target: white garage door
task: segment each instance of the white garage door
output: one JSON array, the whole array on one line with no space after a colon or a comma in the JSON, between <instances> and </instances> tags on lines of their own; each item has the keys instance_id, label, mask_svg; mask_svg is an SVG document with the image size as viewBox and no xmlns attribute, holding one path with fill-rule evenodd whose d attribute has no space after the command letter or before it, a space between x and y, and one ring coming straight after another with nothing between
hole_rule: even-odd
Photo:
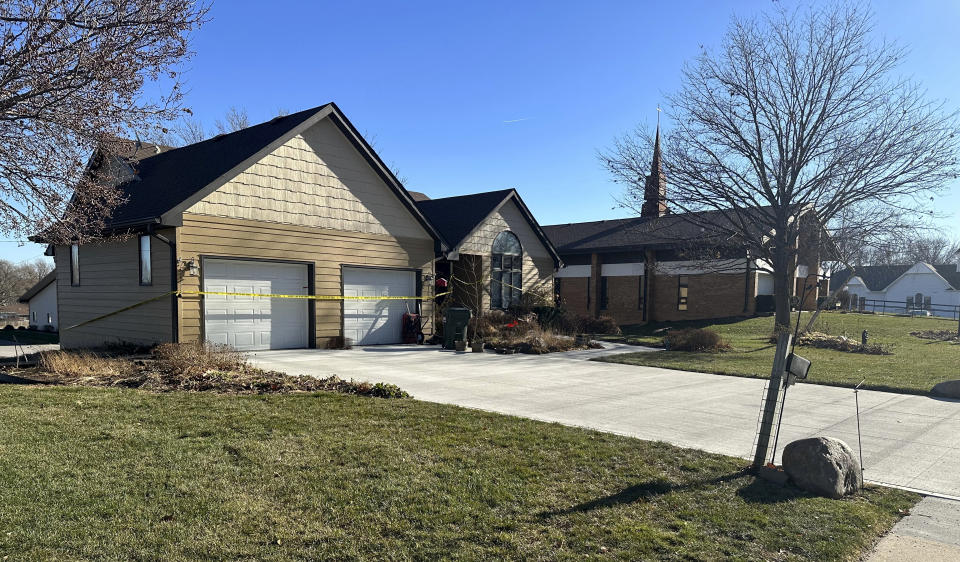
<instances>
[{"instance_id":1,"label":"white garage door","mask_svg":"<svg viewBox=\"0 0 960 562\"><path fill-rule=\"evenodd\" d=\"M401 343L402 317L407 311L416 312L416 300L344 299L344 331L345 337L352 339L354 344L360 345ZM415 296L416 286L415 272L411 271L362 268L343 268L343 296L381 297L386 296Z\"/></svg>"},{"instance_id":2,"label":"white garage door","mask_svg":"<svg viewBox=\"0 0 960 562\"><path fill-rule=\"evenodd\" d=\"M206 340L214 343L227 344L242 351L308 347L308 301L303 299L283 299L240 296L204 295L204 327ZM217 259L205 259L203 263L204 291L240 293L306 295L308 290L307 266L299 264Z\"/></svg>"}]
</instances>

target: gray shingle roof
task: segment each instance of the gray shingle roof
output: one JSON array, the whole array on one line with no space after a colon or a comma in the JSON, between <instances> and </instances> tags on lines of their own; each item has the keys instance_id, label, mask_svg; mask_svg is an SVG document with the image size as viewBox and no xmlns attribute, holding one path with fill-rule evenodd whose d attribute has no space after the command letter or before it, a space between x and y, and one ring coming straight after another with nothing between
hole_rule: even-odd
<instances>
[{"instance_id":1,"label":"gray shingle roof","mask_svg":"<svg viewBox=\"0 0 960 562\"><path fill-rule=\"evenodd\" d=\"M139 179L121 185L126 201L116 208L107 226L115 226L150 220L159 217L196 193L224 174L330 104L321 106L278 118L231 133L143 158L133 164Z\"/></svg>"},{"instance_id":2,"label":"gray shingle roof","mask_svg":"<svg viewBox=\"0 0 960 562\"><path fill-rule=\"evenodd\" d=\"M418 201L417 206L432 224L437 228L441 235L451 248L455 248L495 209L509 196L513 193L513 189L509 189L458 196Z\"/></svg>"},{"instance_id":3,"label":"gray shingle roof","mask_svg":"<svg viewBox=\"0 0 960 562\"><path fill-rule=\"evenodd\" d=\"M544 246L554 259L555 264L559 266L560 258L556 249L514 189L507 189L445 198L421 200L416 201L417 206L427 219L438 231L451 248L457 248L463 240L495 210L509 198L513 198L532 229Z\"/></svg>"},{"instance_id":4,"label":"gray shingle roof","mask_svg":"<svg viewBox=\"0 0 960 562\"><path fill-rule=\"evenodd\" d=\"M689 214L668 214L661 217L643 217L543 226L544 231L561 254L584 253L596 251L671 247L690 242L723 244L729 241L722 233L704 227L712 222L716 224L729 224L730 217L719 211L706 211ZM741 212L745 215L764 212L764 208Z\"/></svg>"}]
</instances>

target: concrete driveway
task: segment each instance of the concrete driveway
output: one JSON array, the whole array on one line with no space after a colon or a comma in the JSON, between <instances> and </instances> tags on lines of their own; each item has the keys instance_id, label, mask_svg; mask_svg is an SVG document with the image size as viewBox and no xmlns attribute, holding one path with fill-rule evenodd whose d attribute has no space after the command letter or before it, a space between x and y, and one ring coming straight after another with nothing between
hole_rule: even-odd
<instances>
[{"instance_id":1,"label":"concrete driveway","mask_svg":"<svg viewBox=\"0 0 960 562\"><path fill-rule=\"evenodd\" d=\"M541 356L456 353L423 346L381 346L341 350L298 350L251 353L251 361L261 367L298 374L395 383L420 400L446 403L605 431L751 459L765 380L752 379L587 361L601 353L595 351ZM960 401L873 391L860 391L861 428L866 480L960 499ZM795 439L820 435L836 436L857 449L857 430L853 390L801 383L788 391L778 448ZM635 347L612 351L637 351Z\"/></svg>"}]
</instances>

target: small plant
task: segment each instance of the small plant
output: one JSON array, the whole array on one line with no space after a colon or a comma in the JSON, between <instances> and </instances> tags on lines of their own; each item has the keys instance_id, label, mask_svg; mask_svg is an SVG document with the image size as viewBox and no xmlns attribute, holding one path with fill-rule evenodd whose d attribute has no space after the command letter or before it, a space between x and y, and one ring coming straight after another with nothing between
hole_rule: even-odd
<instances>
[{"instance_id":1,"label":"small plant","mask_svg":"<svg viewBox=\"0 0 960 562\"><path fill-rule=\"evenodd\" d=\"M159 371L171 374L193 374L211 371L243 371L247 365L246 360L243 354L226 345L205 343L180 344L170 343L160 344L154 349L153 354Z\"/></svg>"},{"instance_id":2,"label":"small plant","mask_svg":"<svg viewBox=\"0 0 960 562\"><path fill-rule=\"evenodd\" d=\"M712 330L708 329L683 329L685 330L670 331L664 338L664 346L669 348L671 351L718 352L730 349L731 347L728 343L721 338L719 334Z\"/></svg>"}]
</instances>

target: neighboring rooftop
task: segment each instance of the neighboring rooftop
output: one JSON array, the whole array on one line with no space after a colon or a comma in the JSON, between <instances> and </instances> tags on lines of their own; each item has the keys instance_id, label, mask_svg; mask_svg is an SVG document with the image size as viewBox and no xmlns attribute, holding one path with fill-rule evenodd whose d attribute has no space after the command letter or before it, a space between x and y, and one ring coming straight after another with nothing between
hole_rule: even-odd
<instances>
[{"instance_id":1,"label":"neighboring rooftop","mask_svg":"<svg viewBox=\"0 0 960 562\"><path fill-rule=\"evenodd\" d=\"M425 194L421 192L411 191L407 190L412 199L417 202L430 200L430 197Z\"/></svg>"},{"instance_id":2,"label":"neighboring rooftop","mask_svg":"<svg viewBox=\"0 0 960 562\"><path fill-rule=\"evenodd\" d=\"M33 286L24 293L17 301L21 303L26 303L37 294L56 280L56 269L52 270Z\"/></svg>"},{"instance_id":3,"label":"neighboring rooftop","mask_svg":"<svg viewBox=\"0 0 960 562\"><path fill-rule=\"evenodd\" d=\"M848 268L832 273L829 290L833 291L842 286L854 276L859 277L870 291L882 291L916 264L909 265L886 265L856 266L853 271ZM929 264L955 289L960 290L960 275L957 264Z\"/></svg>"},{"instance_id":4,"label":"neighboring rooftop","mask_svg":"<svg viewBox=\"0 0 960 562\"><path fill-rule=\"evenodd\" d=\"M661 216L641 217L544 226L543 230L560 253L586 253L605 250L619 250L673 247L688 242L723 244L727 238L719 232L712 232L703 225L729 223L731 217L719 211L705 211L696 213L668 214Z\"/></svg>"}]
</instances>

